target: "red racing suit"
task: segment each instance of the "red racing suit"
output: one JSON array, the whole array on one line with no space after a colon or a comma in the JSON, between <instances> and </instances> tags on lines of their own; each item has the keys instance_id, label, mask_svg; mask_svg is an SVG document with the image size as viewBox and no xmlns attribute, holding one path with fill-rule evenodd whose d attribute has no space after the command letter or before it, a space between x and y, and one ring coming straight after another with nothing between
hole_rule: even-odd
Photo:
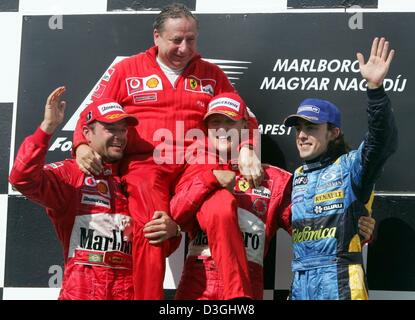
<instances>
[{"instance_id":1,"label":"red racing suit","mask_svg":"<svg viewBox=\"0 0 415 320\"><path fill-rule=\"evenodd\" d=\"M260 188L251 188L241 176L237 175L233 192L237 201L240 232L242 232L249 265L250 280L252 287L254 299L263 299L263 261L268 249L270 241L275 234L277 229L281 227L291 234L291 174L277 167L264 165L264 180ZM176 299L197 300L223 300L225 288L221 268L217 265L214 253L211 248L228 240L224 237L219 244L212 241L202 230L189 242L188 253L183 272L176 294ZM172 201L172 212L191 210L192 202L196 200L188 197L196 193L187 193L184 188L181 193L177 193ZM193 191L196 186L191 184L186 188Z\"/></svg>"},{"instance_id":2,"label":"red racing suit","mask_svg":"<svg viewBox=\"0 0 415 320\"><path fill-rule=\"evenodd\" d=\"M19 148L9 179L10 183L25 196L44 207L53 224L64 251L64 274L59 299L80 299L129 300L134 298L132 275L132 219L128 212L127 198L120 189L121 179L115 174L118 170L115 165L105 165L104 173L100 176L86 176L79 170L78 166L74 160L70 160L44 165L49 141L51 136L38 128L33 135L27 137Z\"/></svg>"},{"instance_id":3,"label":"red racing suit","mask_svg":"<svg viewBox=\"0 0 415 320\"><path fill-rule=\"evenodd\" d=\"M136 299L160 299L164 298L163 285L165 270L165 259L179 244L176 238L157 246L149 244L142 231L143 227L152 217L155 210L169 211L171 190L177 190L176 185L183 185L183 181L199 177L203 186L199 191L203 193L200 198L199 206L205 198L210 212L222 210L226 205L230 215L236 216L236 207L232 205L233 196L225 190L219 190L208 195L204 191L219 187L208 166L187 164L184 156L193 142L197 132L206 134L203 118L207 110L207 106L212 97L223 92L234 92L233 88L226 76L217 66L201 59L199 55L193 58L173 86L160 68L156 60L157 47L152 47L147 51L125 59L107 70L92 95L92 99L110 98L120 103L127 113L136 115L139 120L139 125L129 130L126 158L122 163L121 173L126 184L129 197L129 210L134 219L134 237L133 246L134 266L134 290ZM223 255L224 263L229 266L227 272L236 280L227 284L226 298L250 296L251 292L248 280L248 270L243 243L243 239L239 235L227 249L224 243L217 255ZM82 121L78 121L74 136L74 147L85 141L82 132ZM237 219L232 219L229 229L237 233L238 228ZM211 219L206 218L198 223L209 224Z\"/></svg>"}]
</instances>

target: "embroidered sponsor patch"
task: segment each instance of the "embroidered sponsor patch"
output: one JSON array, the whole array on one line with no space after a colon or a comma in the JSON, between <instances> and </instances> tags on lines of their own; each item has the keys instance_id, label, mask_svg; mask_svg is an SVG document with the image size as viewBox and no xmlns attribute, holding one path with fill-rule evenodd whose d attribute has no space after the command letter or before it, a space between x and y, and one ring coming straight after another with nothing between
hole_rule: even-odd
<instances>
[{"instance_id":1,"label":"embroidered sponsor patch","mask_svg":"<svg viewBox=\"0 0 415 320\"><path fill-rule=\"evenodd\" d=\"M302 193L306 192L307 188L303 187L298 187L298 186L294 188L292 192L294 194Z\"/></svg>"},{"instance_id":2,"label":"embroidered sponsor patch","mask_svg":"<svg viewBox=\"0 0 415 320\"><path fill-rule=\"evenodd\" d=\"M304 229L293 229L292 234L292 239L293 243L297 243L307 241L316 241L324 239L335 238L337 228L335 227L328 227L322 226L319 228L313 229L309 226L306 226L302 228Z\"/></svg>"},{"instance_id":3,"label":"embroidered sponsor patch","mask_svg":"<svg viewBox=\"0 0 415 320\"><path fill-rule=\"evenodd\" d=\"M325 205L323 206L319 205L315 206L314 209L314 213L319 214L323 213L324 212L333 210L342 209L344 205L342 204L344 203L333 203L335 204Z\"/></svg>"},{"instance_id":4,"label":"embroidered sponsor patch","mask_svg":"<svg viewBox=\"0 0 415 320\"><path fill-rule=\"evenodd\" d=\"M325 182L329 182L335 180L338 176L337 172L333 171L328 171L330 172L327 172L323 174L322 175L320 179L320 181Z\"/></svg>"},{"instance_id":5,"label":"embroidered sponsor patch","mask_svg":"<svg viewBox=\"0 0 415 320\"><path fill-rule=\"evenodd\" d=\"M108 196L106 197L111 197L109 191L109 189L108 182L104 180L98 180L97 183L96 187L97 191L103 195Z\"/></svg>"},{"instance_id":6,"label":"embroidered sponsor patch","mask_svg":"<svg viewBox=\"0 0 415 320\"><path fill-rule=\"evenodd\" d=\"M225 106L234 110L237 112L239 112L240 108L240 102L230 98L218 98L220 99L215 99L215 101L213 103L209 104L209 108L208 111L211 111L218 107L220 107Z\"/></svg>"},{"instance_id":7,"label":"embroidered sponsor patch","mask_svg":"<svg viewBox=\"0 0 415 320\"><path fill-rule=\"evenodd\" d=\"M214 89L212 85L210 84L209 84L205 86L202 85L202 91L205 93L207 93L211 95L212 97L214 94Z\"/></svg>"},{"instance_id":8,"label":"embroidered sponsor patch","mask_svg":"<svg viewBox=\"0 0 415 320\"><path fill-rule=\"evenodd\" d=\"M86 194L82 194L82 196L81 203L90 205L99 206L107 208L110 208L110 201L107 199L103 197L95 195Z\"/></svg>"},{"instance_id":9,"label":"embroidered sponsor patch","mask_svg":"<svg viewBox=\"0 0 415 320\"><path fill-rule=\"evenodd\" d=\"M316 187L317 191L319 191L326 190L330 188L335 188L341 186L342 186L343 182L342 180L337 180L333 181L330 181L326 183L320 185Z\"/></svg>"},{"instance_id":10,"label":"embroidered sponsor patch","mask_svg":"<svg viewBox=\"0 0 415 320\"><path fill-rule=\"evenodd\" d=\"M99 112L103 115L107 113L115 111L119 111L123 112L123 107L122 109L121 105L113 103L106 103L98 106Z\"/></svg>"},{"instance_id":11,"label":"embroidered sponsor patch","mask_svg":"<svg viewBox=\"0 0 415 320\"><path fill-rule=\"evenodd\" d=\"M189 77L185 79L185 90L189 91L202 93L206 93L212 96L214 95L214 91L216 83L216 80L212 79L200 79L194 76L189 76Z\"/></svg>"},{"instance_id":12,"label":"embroidered sponsor patch","mask_svg":"<svg viewBox=\"0 0 415 320\"><path fill-rule=\"evenodd\" d=\"M90 187L94 187L98 184L97 183L94 177L90 176L86 176L84 181L85 185L89 186Z\"/></svg>"},{"instance_id":13,"label":"embroidered sponsor patch","mask_svg":"<svg viewBox=\"0 0 415 320\"><path fill-rule=\"evenodd\" d=\"M133 95L133 100L135 104L143 103L151 101L157 101L157 93L151 93L149 94L137 94Z\"/></svg>"},{"instance_id":14,"label":"embroidered sponsor patch","mask_svg":"<svg viewBox=\"0 0 415 320\"><path fill-rule=\"evenodd\" d=\"M94 90L92 96L98 98L100 98L103 94L106 88L106 85L100 83L100 84L97 85Z\"/></svg>"},{"instance_id":15,"label":"embroidered sponsor patch","mask_svg":"<svg viewBox=\"0 0 415 320\"><path fill-rule=\"evenodd\" d=\"M253 189L252 192L252 194L260 197L267 198L269 199L271 196L271 192L268 188L261 186L261 187Z\"/></svg>"},{"instance_id":16,"label":"embroidered sponsor patch","mask_svg":"<svg viewBox=\"0 0 415 320\"><path fill-rule=\"evenodd\" d=\"M131 77L126 79L125 82L126 80L127 91L129 96L134 94L137 93L149 91L158 91L163 90L162 82L160 77L157 75L151 75L147 77Z\"/></svg>"},{"instance_id":17,"label":"embroidered sponsor patch","mask_svg":"<svg viewBox=\"0 0 415 320\"><path fill-rule=\"evenodd\" d=\"M303 202L304 200L304 196L303 194L299 194L299 195L294 196L292 200L292 204L297 204L295 203Z\"/></svg>"},{"instance_id":18,"label":"embroidered sponsor patch","mask_svg":"<svg viewBox=\"0 0 415 320\"><path fill-rule=\"evenodd\" d=\"M308 182L308 177L305 175L300 175L302 176L297 176L294 180L293 186L306 185Z\"/></svg>"},{"instance_id":19,"label":"embroidered sponsor patch","mask_svg":"<svg viewBox=\"0 0 415 320\"><path fill-rule=\"evenodd\" d=\"M238 187L239 191L244 192L246 192L250 187L249 183L246 181L242 179L238 181Z\"/></svg>"},{"instance_id":20,"label":"embroidered sponsor patch","mask_svg":"<svg viewBox=\"0 0 415 320\"><path fill-rule=\"evenodd\" d=\"M153 77L149 78L146 82L146 84L147 88L152 89L153 89L157 88L160 82L157 77Z\"/></svg>"},{"instance_id":21,"label":"embroidered sponsor patch","mask_svg":"<svg viewBox=\"0 0 415 320\"><path fill-rule=\"evenodd\" d=\"M344 198L344 191L342 190L337 190L335 191L329 192L327 193L319 194L314 197L314 203L319 203L321 202L333 200L340 199Z\"/></svg>"},{"instance_id":22,"label":"embroidered sponsor patch","mask_svg":"<svg viewBox=\"0 0 415 320\"><path fill-rule=\"evenodd\" d=\"M91 262L98 263L103 262L103 254L97 254L92 253L88 254L88 261Z\"/></svg>"},{"instance_id":23,"label":"embroidered sponsor patch","mask_svg":"<svg viewBox=\"0 0 415 320\"><path fill-rule=\"evenodd\" d=\"M258 198L254 200L252 207L253 211L257 213L258 215L262 216L267 212L268 206L267 202L263 199Z\"/></svg>"},{"instance_id":24,"label":"embroidered sponsor patch","mask_svg":"<svg viewBox=\"0 0 415 320\"><path fill-rule=\"evenodd\" d=\"M112 75L115 71L115 69L113 68L109 68L104 74L102 78L102 80L108 82L110 79Z\"/></svg>"},{"instance_id":25,"label":"embroidered sponsor patch","mask_svg":"<svg viewBox=\"0 0 415 320\"><path fill-rule=\"evenodd\" d=\"M192 78L190 78L189 81L190 88L193 90L195 90L200 84L196 79Z\"/></svg>"},{"instance_id":26,"label":"embroidered sponsor patch","mask_svg":"<svg viewBox=\"0 0 415 320\"><path fill-rule=\"evenodd\" d=\"M299 107L297 111L297 113L304 112L311 112L319 114L320 110L321 109L313 105L302 105L304 106Z\"/></svg>"}]
</instances>

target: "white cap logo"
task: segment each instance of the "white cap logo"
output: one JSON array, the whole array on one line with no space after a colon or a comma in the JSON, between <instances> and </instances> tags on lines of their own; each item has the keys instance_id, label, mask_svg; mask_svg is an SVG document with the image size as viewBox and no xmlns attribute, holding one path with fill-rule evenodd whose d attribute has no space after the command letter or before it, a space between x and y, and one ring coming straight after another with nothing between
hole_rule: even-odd
<instances>
[{"instance_id":1,"label":"white cap logo","mask_svg":"<svg viewBox=\"0 0 415 320\"><path fill-rule=\"evenodd\" d=\"M235 110L238 112L239 112L240 108L240 102L237 101L233 99L227 98L220 98L213 101L209 104L209 111L221 106L225 106Z\"/></svg>"}]
</instances>

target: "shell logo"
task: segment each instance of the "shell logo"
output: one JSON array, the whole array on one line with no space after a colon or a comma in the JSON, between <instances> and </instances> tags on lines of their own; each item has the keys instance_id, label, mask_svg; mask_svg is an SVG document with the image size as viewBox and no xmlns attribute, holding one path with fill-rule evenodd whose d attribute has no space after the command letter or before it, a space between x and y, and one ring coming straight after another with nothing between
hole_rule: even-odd
<instances>
[{"instance_id":1,"label":"shell logo","mask_svg":"<svg viewBox=\"0 0 415 320\"><path fill-rule=\"evenodd\" d=\"M99 181L101 182L98 182L97 187L96 187L98 191L99 192L103 194L107 194L109 190L107 185L103 182Z\"/></svg>"},{"instance_id":2,"label":"shell logo","mask_svg":"<svg viewBox=\"0 0 415 320\"><path fill-rule=\"evenodd\" d=\"M146 85L150 88L156 88L158 86L159 82L159 80L155 78L149 78L151 79L147 80Z\"/></svg>"}]
</instances>

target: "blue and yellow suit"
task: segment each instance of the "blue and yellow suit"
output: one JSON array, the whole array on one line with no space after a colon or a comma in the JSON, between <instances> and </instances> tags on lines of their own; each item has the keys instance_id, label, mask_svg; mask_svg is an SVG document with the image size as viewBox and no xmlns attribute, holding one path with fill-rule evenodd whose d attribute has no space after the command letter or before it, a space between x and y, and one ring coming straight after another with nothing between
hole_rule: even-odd
<instances>
[{"instance_id":1,"label":"blue and yellow suit","mask_svg":"<svg viewBox=\"0 0 415 320\"><path fill-rule=\"evenodd\" d=\"M379 176L386 160L397 148L397 131L390 101L382 87L374 90L368 90L368 132L358 149L343 155L336 159L331 159L326 155L297 169L294 175L292 198L292 236L294 257L292 262L293 280L291 291L291 299L367 299L368 295L361 251L361 240L358 234L358 220L360 216L368 215L368 208L364 206L369 202L376 180Z\"/></svg>"}]
</instances>

